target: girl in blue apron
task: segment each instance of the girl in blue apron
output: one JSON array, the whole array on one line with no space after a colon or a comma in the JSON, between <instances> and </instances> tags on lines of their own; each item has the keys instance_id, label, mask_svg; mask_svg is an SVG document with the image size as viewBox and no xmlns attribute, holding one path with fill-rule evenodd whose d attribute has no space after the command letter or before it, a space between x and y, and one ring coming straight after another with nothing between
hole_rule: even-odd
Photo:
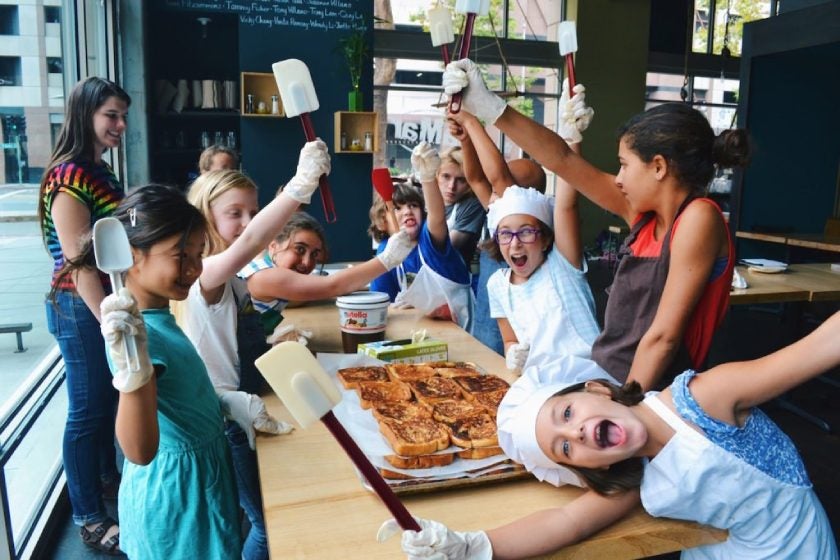
<instances>
[{"instance_id":1,"label":"girl in blue apron","mask_svg":"<svg viewBox=\"0 0 840 560\"><path fill-rule=\"evenodd\" d=\"M499 442L509 456L524 464L541 479L551 482L567 480L570 472L576 472L592 490L562 508L541 511L497 529L464 533L452 531L437 522L420 520L422 532L405 531L402 549L413 558L491 559L494 551L506 557L531 557L547 553L580 540L621 518L640 502L649 515L697 522L728 531L727 540L683 551L682 559L804 559L837 560L838 552L832 527L817 497L794 444L757 406L840 364L840 313L836 313L808 336L764 358L720 365L700 374L688 369L663 391L643 395L637 382L620 387L607 381L593 380L572 384L558 380L558 372L598 377L595 364L571 357L552 368L531 368L508 391L498 410ZM532 530L513 530L526 527L546 527L538 537Z\"/></svg>"},{"instance_id":2,"label":"girl in blue apron","mask_svg":"<svg viewBox=\"0 0 840 560\"><path fill-rule=\"evenodd\" d=\"M682 103L660 104L632 118L619 131L618 159L620 167L617 175L600 171L572 151L561 136L506 105L502 99L488 91L473 62L466 59L451 64L444 73L443 84L449 94L465 89L463 108L495 126L548 169L556 173L598 206L620 217L633 228L611 287L602 333L593 345L593 359L618 380L636 380L646 389L684 370L686 366L700 367L704 361L714 333L727 311L734 258L728 227L718 206L710 200L701 198L716 168L741 166L747 163L749 152L746 130L726 130L716 136L703 114ZM561 126L568 120L564 114Z\"/></svg>"}]
</instances>

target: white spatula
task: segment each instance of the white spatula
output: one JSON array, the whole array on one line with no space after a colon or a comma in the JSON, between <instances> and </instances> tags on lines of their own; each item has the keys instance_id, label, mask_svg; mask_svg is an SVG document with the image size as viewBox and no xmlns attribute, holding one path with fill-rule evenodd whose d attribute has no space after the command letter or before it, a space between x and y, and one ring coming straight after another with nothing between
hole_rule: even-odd
<instances>
[{"instance_id":1,"label":"white spatula","mask_svg":"<svg viewBox=\"0 0 840 560\"><path fill-rule=\"evenodd\" d=\"M574 65L574 53L578 50L575 21L565 21L558 24L558 41L560 54L565 57L569 87L570 97L574 95L573 89L576 84Z\"/></svg>"},{"instance_id":2,"label":"white spatula","mask_svg":"<svg viewBox=\"0 0 840 560\"><path fill-rule=\"evenodd\" d=\"M109 274L113 292L117 293L124 287L122 274L133 266L133 258L127 234L122 224L118 219L111 217L106 217L95 222L93 230L93 242L95 258L98 270ZM139 362L137 356L136 342L133 335L126 334L123 338L123 347L129 369L133 371L139 371Z\"/></svg>"},{"instance_id":3,"label":"white spatula","mask_svg":"<svg viewBox=\"0 0 840 560\"><path fill-rule=\"evenodd\" d=\"M476 15L487 15L489 11L490 0L456 0L455 11L459 13L466 13L466 18L458 58L460 60L468 57L475 19ZM449 111L453 113L459 113L461 106L462 93L457 93L452 96L450 103Z\"/></svg>"},{"instance_id":4,"label":"white spatula","mask_svg":"<svg viewBox=\"0 0 840 560\"><path fill-rule=\"evenodd\" d=\"M334 383L307 348L296 342L284 342L275 346L255 361L256 366L301 427L305 428L320 419L338 442L404 530L421 531L418 524L334 415L331 409L341 401L341 396Z\"/></svg>"},{"instance_id":5,"label":"white spatula","mask_svg":"<svg viewBox=\"0 0 840 560\"><path fill-rule=\"evenodd\" d=\"M319 103L309 70L305 63L297 59L287 59L272 64L272 68L284 109L287 117L299 116L301 121L305 136L307 141L314 141L316 136L309 113L319 109ZM335 208L328 180L326 175L322 175L319 180L320 192L326 221L333 224L337 219Z\"/></svg>"},{"instance_id":6,"label":"white spatula","mask_svg":"<svg viewBox=\"0 0 840 560\"><path fill-rule=\"evenodd\" d=\"M450 60L448 45L454 41L454 33L451 12L445 5L436 4L426 12L429 23L432 44L436 47L441 47L442 56L445 66L449 64Z\"/></svg>"}]
</instances>

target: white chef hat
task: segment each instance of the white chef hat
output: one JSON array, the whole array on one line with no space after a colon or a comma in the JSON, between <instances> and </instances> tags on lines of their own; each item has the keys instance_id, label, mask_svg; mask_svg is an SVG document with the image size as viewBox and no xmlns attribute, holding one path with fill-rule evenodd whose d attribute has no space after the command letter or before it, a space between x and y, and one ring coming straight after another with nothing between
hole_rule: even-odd
<instances>
[{"instance_id":1,"label":"white chef hat","mask_svg":"<svg viewBox=\"0 0 840 560\"><path fill-rule=\"evenodd\" d=\"M611 376L592 360L569 355L560 357L548 363L526 368L522 375L510 388L500 404L497 415L498 437L500 445L508 457L521 464L538 479L559 486L566 484L583 485L577 474L547 457L538 444L535 431L537 415L545 402L556 393L574 384L594 379L604 379L615 382Z\"/></svg>"},{"instance_id":2,"label":"white chef hat","mask_svg":"<svg viewBox=\"0 0 840 560\"><path fill-rule=\"evenodd\" d=\"M488 208L487 225L491 237L495 235L496 228L502 219L512 214L526 214L534 217L553 229L553 200L533 188L525 188L513 185L505 190L502 197L490 204Z\"/></svg>"}]
</instances>

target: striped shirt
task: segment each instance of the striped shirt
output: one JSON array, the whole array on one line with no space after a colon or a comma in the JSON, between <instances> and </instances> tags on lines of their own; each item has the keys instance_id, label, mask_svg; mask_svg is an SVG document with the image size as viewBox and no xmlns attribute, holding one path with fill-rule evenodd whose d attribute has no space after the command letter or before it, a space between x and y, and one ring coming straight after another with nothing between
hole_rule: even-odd
<instances>
[{"instance_id":1,"label":"striped shirt","mask_svg":"<svg viewBox=\"0 0 840 560\"><path fill-rule=\"evenodd\" d=\"M65 262L52 216L52 204L57 194L61 192L68 194L86 207L90 214L90 225L91 229L96 221L113 213L124 195L123 189L110 166L105 161L98 164L88 161L77 161L58 164L50 171L46 181L43 197L45 212L44 220L42 224L42 235L46 242L47 248L54 261L53 275L51 284L55 289L76 290L70 275L63 277L60 285L56 283L59 273L64 266ZM104 287L108 287L107 276L101 275Z\"/></svg>"}]
</instances>

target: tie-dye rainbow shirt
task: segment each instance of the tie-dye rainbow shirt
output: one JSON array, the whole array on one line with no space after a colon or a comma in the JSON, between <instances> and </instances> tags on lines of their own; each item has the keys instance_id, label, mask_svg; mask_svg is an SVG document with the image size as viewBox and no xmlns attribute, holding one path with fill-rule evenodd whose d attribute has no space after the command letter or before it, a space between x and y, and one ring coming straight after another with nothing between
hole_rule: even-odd
<instances>
[{"instance_id":1,"label":"tie-dye rainbow shirt","mask_svg":"<svg viewBox=\"0 0 840 560\"><path fill-rule=\"evenodd\" d=\"M110 166L104 162L98 164L86 161L77 161L59 164L52 169L47 179L44 195L45 215L42 227L48 250L54 260L53 275L51 285L57 289L75 290L75 287L69 275L62 279L61 285L56 285L58 274L64 265L64 256L59 243L51 212L51 207L56 195L60 192L68 194L77 200L89 210L91 229L96 221L113 213L124 195L123 189ZM103 286L108 287L107 276L103 276Z\"/></svg>"}]
</instances>

